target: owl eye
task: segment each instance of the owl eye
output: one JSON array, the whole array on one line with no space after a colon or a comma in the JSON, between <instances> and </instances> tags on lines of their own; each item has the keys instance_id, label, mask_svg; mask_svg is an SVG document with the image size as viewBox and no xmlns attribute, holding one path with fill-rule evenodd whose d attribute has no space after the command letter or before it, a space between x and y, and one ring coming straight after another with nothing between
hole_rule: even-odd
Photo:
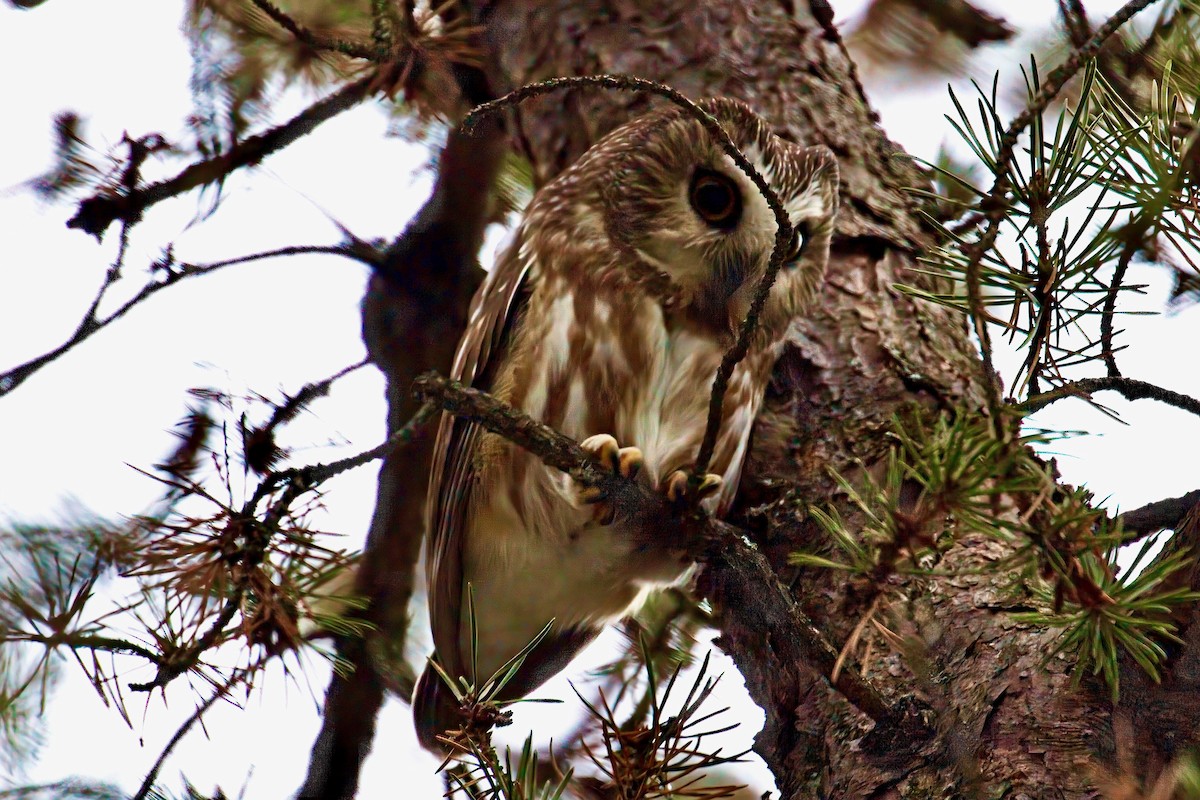
<instances>
[{"instance_id":1,"label":"owl eye","mask_svg":"<svg viewBox=\"0 0 1200 800\"><path fill-rule=\"evenodd\" d=\"M740 193L735 183L726 176L710 170L698 169L693 177L689 193L690 204L703 221L712 226L720 228L732 228L739 220L742 206Z\"/></svg>"},{"instance_id":2,"label":"owl eye","mask_svg":"<svg viewBox=\"0 0 1200 800\"><path fill-rule=\"evenodd\" d=\"M792 237L784 261L789 262L795 261L802 253L810 237L809 225L805 222L794 227Z\"/></svg>"}]
</instances>

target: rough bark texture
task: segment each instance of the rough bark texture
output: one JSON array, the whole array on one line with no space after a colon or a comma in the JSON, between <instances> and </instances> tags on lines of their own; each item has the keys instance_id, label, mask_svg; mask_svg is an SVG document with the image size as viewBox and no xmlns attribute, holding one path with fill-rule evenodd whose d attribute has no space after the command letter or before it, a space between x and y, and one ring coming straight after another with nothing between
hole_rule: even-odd
<instances>
[{"instance_id":1,"label":"rough bark texture","mask_svg":"<svg viewBox=\"0 0 1200 800\"><path fill-rule=\"evenodd\" d=\"M480 4L488 41L503 72L497 82L514 86L558 75L624 73L664 81L695 98L720 95L744 99L795 141L828 146L837 154L842 172L843 208L823 299L796 332L794 345L779 366L767 409L761 417L742 494L743 520L758 527L761 545L780 574L835 645L843 643L866 608L844 580L787 567L787 553L821 548L823 537L804 512L803 503L839 502L827 467L853 474L857 458L870 469L888 449L885 433L895 412L914 402L931 409L980 406L982 373L960 317L895 292L895 282L921 282L909 269L923 237L903 188L922 180L880 132L822 2L792 4L786 0L637 3L512 2ZM1052 634L1015 625L1004 612L1006 571L986 568L1008 553L996 543L969 538L947 555L943 566L953 571L983 570L983 574L907 583L884 615L889 626L910 637L905 658L880 643L866 672L894 696L917 695L934 709L939 738L907 749L863 738L871 726L809 669L773 669L758 631L726 628L720 644L735 657L767 719L755 747L771 767L784 797L939 797L949 795L1090 797L1094 765L1111 763L1114 747L1109 704L1094 687L1071 689L1062 659L1041 666ZM517 113L520 144L543 182L558 172L605 132L652 103L645 96L581 91L527 103ZM701 583L719 603L723 592L719 573Z\"/></svg>"},{"instance_id":2,"label":"rough bark texture","mask_svg":"<svg viewBox=\"0 0 1200 800\"><path fill-rule=\"evenodd\" d=\"M591 2L512 0L465 2L484 32L489 85L508 88L555 76L620 73L661 80L695 98L723 95L745 100L796 142L828 145L840 160L843 205L823 298L794 333L761 415L740 496L739 523L751 529L778 575L835 647L844 643L870 603L854 582L823 572L788 567L788 553L826 548L824 537L805 509L831 501L855 518L828 472L877 468L891 443L885 435L897 410L916 407L932 411L982 408L983 373L961 317L895 291L896 282L923 283L910 267L925 238L904 189L923 181L907 159L897 158L867 104L823 0L715 0L701 4L677 0ZM1054 633L1015 624L1006 612L1014 601L1004 545L968 536L946 554L940 567L959 577L892 579L893 591L879 618L905 639L891 648L874 632L864 672L891 698L917 698L929 707L937 737L904 742L875 729L806 664L778 664L760 632L724 619L721 646L734 656L767 720L755 743L786 797L855 798L932 797L1093 797L1098 772L1124 763L1161 764L1196 737L1194 699L1184 713L1158 713L1172 703L1195 697L1200 678L1200 621L1191 623L1164 688L1147 683L1129 669L1127 703L1115 716L1103 687L1070 685L1066 658L1043 663ZM440 283L453 313L440 304L436 337L413 320L430 320L398 274L374 280L366 306L368 339L377 362L388 374L391 423L405 417L408 384L417 372L446 363L473 281ZM645 96L588 90L530 101L513 114L513 144L531 160L539 183L556 175L600 136L653 103ZM420 510L410 449L403 465L385 465L371 538L398 537L382 551L387 566L365 579L396 615L411 591L410 578L387 571L412 562ZM716 559L699 587L717 603L749 588L732 585ZM378 682L367 681L359 727L372 718L379 701ZM348 797L344 785L305 796Z\"/></svg>"}]
</instances>

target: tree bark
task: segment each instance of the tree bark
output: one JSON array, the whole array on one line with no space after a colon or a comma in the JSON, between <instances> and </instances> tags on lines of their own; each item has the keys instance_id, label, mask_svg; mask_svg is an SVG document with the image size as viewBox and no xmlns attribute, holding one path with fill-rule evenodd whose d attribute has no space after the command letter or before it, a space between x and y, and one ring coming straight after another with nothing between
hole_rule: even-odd
<instances>
[{"instance_id":1,"label":"tree bark","mask_svg":"<svg viewBox=\"0 0 1200 800\"><path fill-rule=\"evenodd\" d=\"M664 81L694 98L722 95L746 100L793 141L829 146L838 157L842 176L842 209L823 298L796 328L761 415L740 495L740 522L752 527L778 575L836 646L841 646L866 611L866 599L841 577L787 566L789 552L826 549L825 536L804 510L805 504L832 503L854 519L828 468L850 475L879 467L891 444L886 435L894 414L907 408L982 410L984 375L961 316L895 291L895 283L928 284L912 267L925 238L905 189L925 180L883 135L822 0L717 0L702 4L671 0L581 3L502 0L474 4L499 72L492 83L516 86L559 75L621 73ZM864 670L892 698L917 697L933 709L935 739L907 744L868 735L870 724L808 667L773 664L759 631L723 627L720 645L734 657L767 720L754 748L772 769L783 797L859 798L971 796L1091 798L1098 773L1117 761L1111 704L1102 686L1071 686L1069 658L1042 663L1056 632L1014 623L1006 612L1013 575L997 563L1011 551L995 541L968 535L946 554L941 568L959 577L895 578L884 622L904 636L903 654L879 639ZM530 160L539 183L549 180L607 131L656 102L642 95L583 90L526 102L515 113L518 146ZM720 606L722 576L709 571L700 584Z\"/></svg>"},{"instance_id":2,"label":"tree bark","mask_svg":"<svg viewBox=\"0 0 1200 800\"><path fill-rule=\"evenodd\" d=\"M363 299L363 338L372 362L386 375L389 436L402 428L420 406L410 390L417 375L432 368L448 374L457 341L466 325L469 302L483 275L476 258L491 212L490 191L508 148L500 125L490 123L474 137L452 131L440 155L438 177L431 198L386 253ZM327 689L322 727L311 753L308 773L297 797L330 800L355 797L361 765L371 748L377 714L388 688L408 698L414 681L403 674L404 650L424 524L423 513L434 436L430 434L384 460L379 475L376 502L364 554L355 576L355 593L370 600L363 616L374 629L363 637L346 637L338 641L338 653L352 668L348 674L334 674ZM478 93L473 102L490 99L477 74L460 77L466 95Z\"/></svg>"},{"instance_id":3,"label":"tree bark","mask_svg":"<svg viewBox=\"0 0 1200 800\"><path fill-rule=\"evenodd\" d=\"M861 585L825 571L788 566L792 552L828 550L827 539L806 508L831 503L852 523L857 517L829 470L849 476L880 470L893 441L886 434L901 411L984 413L984 373L961 316L894 290L897 282L929 287L930 279L912 270L927 239L905 189L926 180L887 139L868 103L823 0L577 1L467 0L464 4L483 30L486 83L511 88L554 76L620 73L664 81L693 98L725 96L744 99L789 139L830 147L840 161L842 206L823 297L793 331L756 427L734 521L750 530L781 581L836 647L842 647L873 601ZM733 656L766 720L755 744L786 798L1001 797L1093 798L1101 774L1129 763L1162 764L1196 738L1196 714L1157 716L1153 709L1196 691L1200 622L1186 627L1177 684L1159 688L1125 669L1131 691L1116 715L1104 686L1070 683L1071 660L1060 656L1043 663L1057 632L1013 622L1014 575L1001 562L1013 549L993 539L965 535L942 557L943 577L888 577L888 598L876 617L900 636L889 642L867 626L870 656L860 668L890 699L926 708L937 735L910 740L876 729L807 664L779 663L759 631L720 616L721 600L755 588L733 585L717 563L700 576L700 590L714 601L723 632L718 644ZM511 145L530 160L538 184L550 180L606 132L657 102L646 96L589 89L527 102L511 113ZM445 284L457 311L440 319L437 337L422 336L432 361L408 349L413 325L379 336L371 350L388 377L393 423L400 421L411 376L449 358L436 344L455 341L473 278L463 285ZM391 463L382 472L373 541L400 526L414 531L421 502ZM367 302L368 332L412 299L389 297L388 280L376 278ZM408 597L412 587L405 576L395 576L389 603ZM405 539L387 563L412 563L412 540ZM1000 498L996 513L1014 514L1020 499ZM349 797L350 791L318 791L304 796ZM369 696L371 718L380 698Z\"/></svg>"}]
</instances>

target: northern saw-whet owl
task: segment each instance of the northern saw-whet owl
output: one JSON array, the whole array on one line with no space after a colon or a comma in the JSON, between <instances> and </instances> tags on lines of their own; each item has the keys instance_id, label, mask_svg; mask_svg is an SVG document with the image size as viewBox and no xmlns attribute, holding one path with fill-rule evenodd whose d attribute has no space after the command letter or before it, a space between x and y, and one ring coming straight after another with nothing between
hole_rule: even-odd
<instances>
[{"instance_id":1,"label":"northern saw-whet owl","mask_svg":"<svg viewBox=\"0 0 1200 800\"><path fill-rule=\"evenodd\" d=\"M609 133L534 197L513 239L473 299L468 326L455 356L452 375L576 439L603 463L673 497L696 458L702 440L713 379L722 356L733 342L771 255L778 224L764 197L698 121L677 106L644 115ZM435 658L448 675L482 683L553 621L553 626L500 695L503 700L524 696L562 669L607 623L635 609L646 591L684 580L692 564L679 545L618 515L568 476L478 425L443 414L434 452L428 506L427 579ZM799 146L773 134L765 121L740 102L714 98L698 105L714 116L778 195L798 235L768 299L748 354L731 376L710 474L698 490L703 508L720 515L728 510L737 487L752 425L790 323L814 297L823 278L837 203L837 164L827 148ZM417 735L427 748L438 750L437 735L461 726L454 697L433 669L426 666L413 698ZM472 591L478 636L473 676L467 586Z\"/></svg>"}]
</instances>

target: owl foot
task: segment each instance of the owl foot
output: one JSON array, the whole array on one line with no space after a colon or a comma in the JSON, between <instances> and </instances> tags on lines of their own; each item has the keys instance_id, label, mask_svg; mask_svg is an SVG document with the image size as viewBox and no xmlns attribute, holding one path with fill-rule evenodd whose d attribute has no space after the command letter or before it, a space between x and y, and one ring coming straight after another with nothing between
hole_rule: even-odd
<instances>
[{"instance_id":1,"label":"owl foot","mask_svg":"<svg viewBox=\"0 0 1200 800\"><path fill-rule=\"evenodd\" d=\"M620 447L614 437L608 434L598 434L581 441L581 447L604 467L627 479L635 479L643 464L643 455L638 447ZM615 517L615 507L601 488L593 486L584 486L577 484L576 495L579 503L592 506L594 520L602 525L610 525Z\"/></svg>"},{"instance_id":2,"label":"owl foot","mask_svg":"<svg viewBox=\"0 0 1200 800\"><path fill-rule=\"evenodd\" d=\"M687 504L692 505L698 504L721 489L723 485L723 478L717 474L709 473L705 475L697 482L692 480L692 476L683 470L676 470L667 479L664 485L664 492L669 502L679 505Z\"/></svg>"}]
</instances>

